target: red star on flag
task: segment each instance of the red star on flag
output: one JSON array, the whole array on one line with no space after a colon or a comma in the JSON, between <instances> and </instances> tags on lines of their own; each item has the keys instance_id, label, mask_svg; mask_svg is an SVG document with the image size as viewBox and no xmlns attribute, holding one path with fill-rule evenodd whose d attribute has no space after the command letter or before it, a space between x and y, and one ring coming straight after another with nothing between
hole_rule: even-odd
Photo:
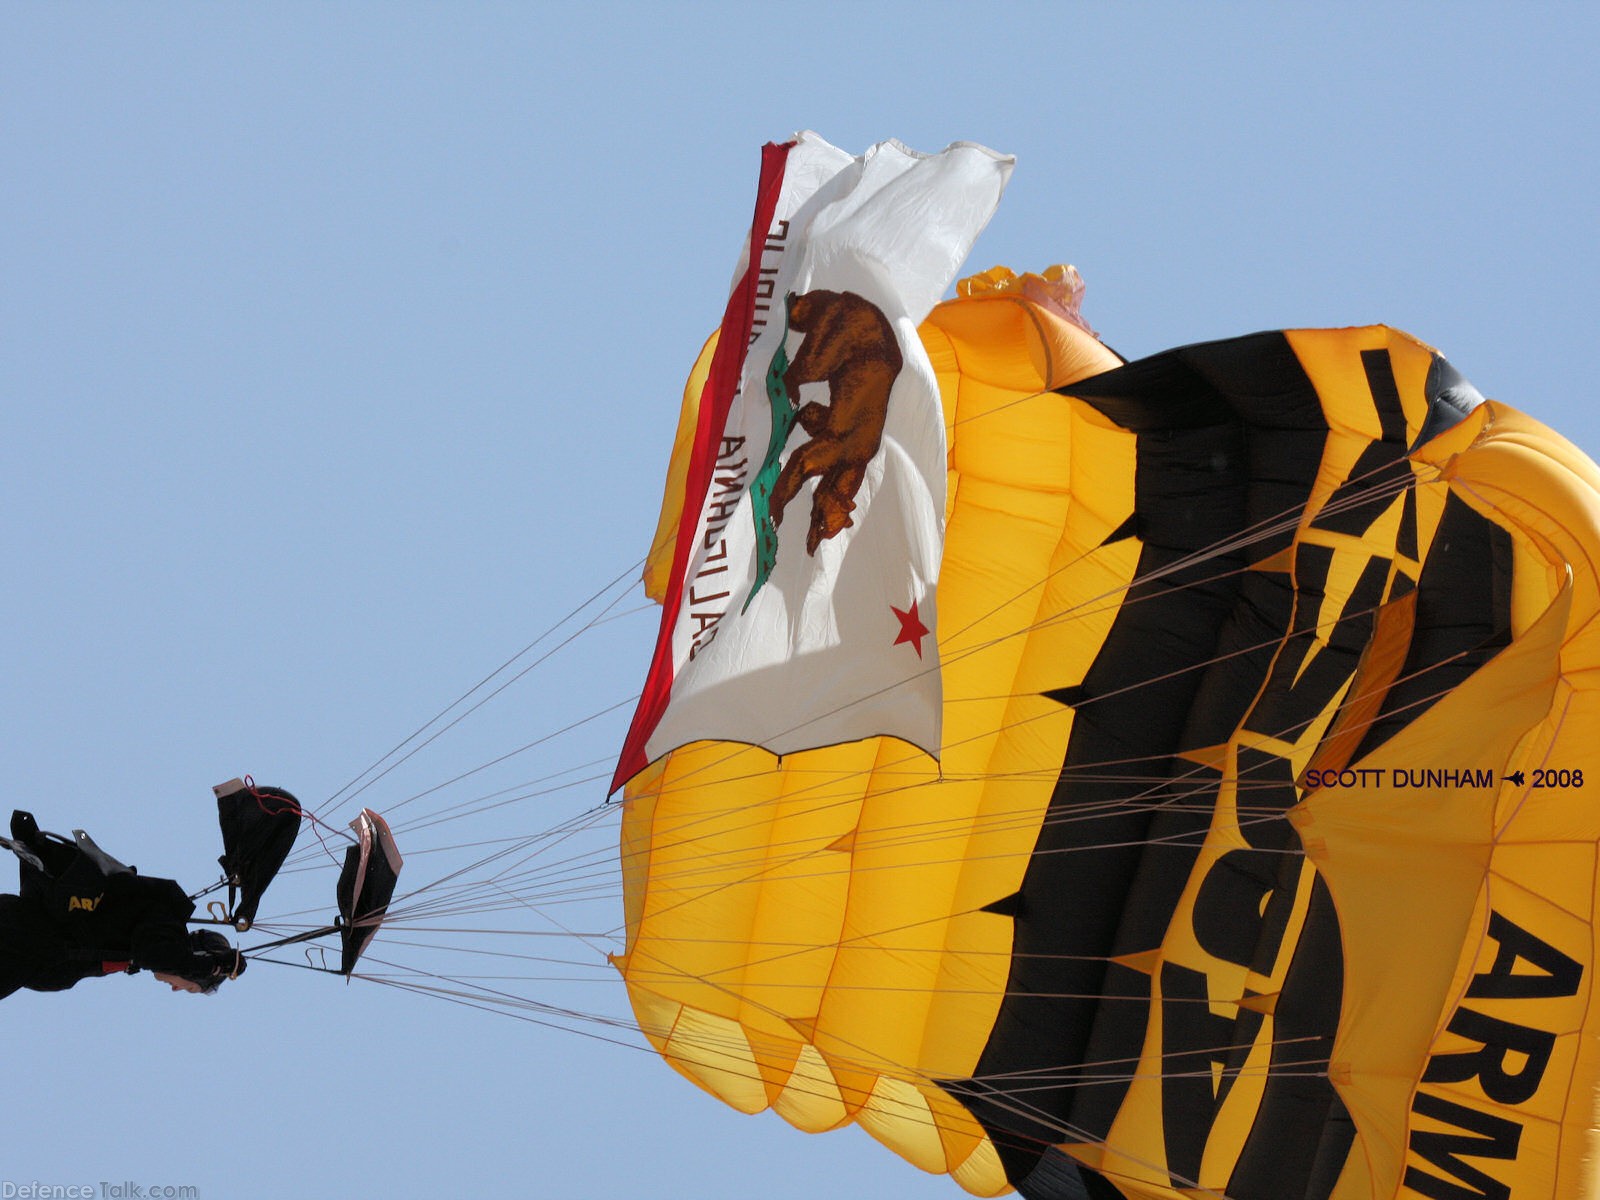
<instances>
[{"instance_id":1,"label":"red star on flag","mask_svg":"<svg viewBox=\"0 0 1600 1200\"><path fill-rule=\"evenodd\" d=\"M900 622L900 631L893 644L911 643L920 659L922 656L921 639L929 633L929 629L922 623L918 614L918 602L914 599L909 610L902 610L892 605L891 610Z\"/></svg>"}]
</instances>

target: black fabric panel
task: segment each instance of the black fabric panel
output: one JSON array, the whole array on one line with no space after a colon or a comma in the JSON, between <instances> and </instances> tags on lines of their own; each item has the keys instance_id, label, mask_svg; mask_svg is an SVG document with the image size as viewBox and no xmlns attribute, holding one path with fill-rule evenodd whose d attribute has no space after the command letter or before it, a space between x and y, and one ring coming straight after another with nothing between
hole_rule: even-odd
<instances>
[{"instance_id":1,"label":"black fabric panel","mask_svg":"<svg viewBox=\"0 0 1600 1200\"><path fill-rule=\"evenodd\" d=\"M1268 331L1182 347L1170 353L1177 354L1206 385L1226 399L1230 419L1239 419L1254 430L1325 430L1326 424L1320 401L1283 331Z\"/></svg>"},{"instance_id":2,"label":"black fabric panel","mask_svg":"<svg viewBox=\"0 0 1600 1200\"><path fill-rule=\"evenodd\" d=\"M1394 376L1392 361L1387 350L1362 351L1361 357L1380 424L1381 438L1367 445L1343 483L1312 522L1315 527L1360 537L1390 506L1398 488L1412 479L1407 454L1407 426ZM1361 499L1376 489L1377 494Z\"/></svg>"},{"instance_id":3,"label":"black fabric panel","mask_svg":"<svg viewBox=\"0 0 1600 1200\"><path fill-rule=\"evenodd\" d=\"M1043 695L1052 700L1065 706L1075 708L1091 698L1087 690L1081 685L1070 685L1046 691Z\"/></svg>"},{"instance_id":4,"label":"black fabric panel","mask_svg":"<svg viewBox=\"0 0 1600 1200\"><path fill-rule=\"evenodd\" d=\"M1369 558L1351 591L1338 620L1326 634L1329 648L1359 657L1369 644L1378 609L1385 601L1392 559L1376 555Z\"/></svg>"},{"instance_id":5,"label":"black fabric panel","mask_svg":"<svg viewBox=\"0 0 1600 1200\"><path fill-rule=\"evenodd\" d=\"M1331 549L1311 543L1303 543L1295 549L1293 568L1294 591L1296 598L1293 626L1294 639L1287 648L1293 651L1282 656L1291 668L1291 674L1298 672L1300 666L1317 648L1315 638L1326 596L1327 581L1332 567L1334 555Z\"/></svg>"},{"instance_id":6,"label":"black fabric panel","mask_svg":"<svg viewBox=\"0 0 1600 1200\"><path fill-rule=\"evenodd\" d=\"M1104 547L1125 540L1138 534L1138 521L1136 513L1132 513L1101 541L1100 546Z\"/></svg>"},{"instance_id":7,"label":"black fabric panel","mask_svg":"<svg viewBox=\"0 0 1600 1200\"><path fill-rule=\"evenodd\" d=\"M1324 452L1327 426L1320 399L1283 333L1276 331L1183 347L1096 376L1060 390L1088 401L1107 416L1136 433L1150 433L1199 425L1241 422L1246 433L1249 487L1246 510L1236 530L1258 530L1289 521L1288 527L1254 542L1251 558L1260 559L1287 546Z\"/></svg>"},{"instance_id":8,"label":"black fabric panel","mask_svg":"<svg viewBox=\"0 0 1600 1200\"><path fill-rule=\"evenodd\" d=\"M1104 932L1111 953L1126 954L1158 948L1195 862L1209 824L1220 774L1212 769L1180 761L1183 778L1159 787L1144 786L1124 793L1165 807L1145 819L1143 848L1135 854L1122 889L1130 901L1118 912L1110 914L1116 924ZM1150 983L1148 975L1117 963L1106 964L1100 986L1103 999L1093 1008L1088 1041L1074 1061L1100 1063L1136 1060L1148 1026ZM1126 1077L1080 1082L1064 1100L1076 1135L1091 1140L1105 1137L1131 1081Z\"/></svg>"},{"instance_id":9,"label":"black fabric panel","mask_svg":"<svg viewBox=\"0 0 1600 1200\"><path fill-rule=\"evenodd\" d=\"M1411 643L1402 672L1387 694L1379 714L1356 752L1356 762L1430 709L1441 698L1509 644L1513 549L1510 535L1451 493L1417 583L1417 607Z\"/></svg>"},{"instance_id":10,"label":"black fabric panel","mask_svg":"<svg viewBox=\"0 0 1600 1200\"><path fill-rule=\"evenodd\" d=\"M1062 394L1082 398L1123 428L1137 434L1229 424L1235 417L1224 396L1184 360L1184 347L1132 362L1057 390ZM1152 397L1159 397L1159 403L1152 403Z\"/></svg>"},{"instance_id":11,"label":"black fabric panel","mask_svg":"<svg viewBox=\"0 0 1600 1200\"><path fill-rule=\"evenodd\" d=\"M1235 1043L1234 1022L1209 1010L1207 979L1203 973L1168 962L1162 964L1162 1132L1168 1171L1175 1185L1193 1187L1197 1185L1204 1148L1219 1109L1238 1076L1225 1073L1217 1091L1213 1094L1212 1065L1229 1061L1228 1047Z\"/></svg>"},{"instance_id":12,"label":"black fabric panel","mask_svg":"<svg viewBox=\"0 0 1600 1200\"><path fill-rule=\"evenodd\" d=\"M1279 851L1292 847L1298 848L1298 839L1292 827L1281 815L1300 800L1293 764L1288 759L1248 746L1240 746L1237 751L1238 804L1241 810L1241 833L1252 848L1268 851ZM1262 857L1271 860L1277 856L1270 853Z\"/></svg>"},{"instance_id":13,"label":"black fabric panel","mask_svg":"<svg viewBox=\"0 0 1600 1200\"><path fill-rule=\"evenodd\" d=\"M1308 644L1319 631L1328 644L1313 646L1313 656L1304 666L1299 654L1281 654L1269 683L1249 717L1247 726L1251 731L1289 740L1297 738L1330 704L1353 675L1370 636L1377 606L1383 602L1389 571L1388 559L1370 558L1337 619L1329 626L1333 613L1322 611L1325 597L1303 594L1295 615L1296 635L1303 634ZM1306 553L1320 548L1302 544L1296 559L1307 558L1318 572L1326 571L1322 556Z\"/></svg>"},{"instance_id":14,"label":"black fabric panel","mask_svg":"<svg viewBox=\"0 0 1600 1200\"><path fill-rule=\"evenodd\" d=\"M1407 423L1394 373L1392 359L1387 349L1363 350L1360 356L1380 423L1380 440L1385 443L1404 443L1407 433Z\"/></svg>"},{"instance_id":15,"label":"black fabric panel","mask_svg":"<svg viewBox=\"0 0 1600 1200\"><path fill-rule=\"evenodd\" d=\"M1425 393L1428 403L1428 412L1412 448L1414 450L1458 423L1485 400L1482 395L1445 357L1435 354L1425 384Z\"/></svg>"},{"instance_id":16,"label":"black fabric panel","mask_svg":"<svg viewBox=\"0 0 1600 1200\"><path fill-rule=\"evenodd\" d=\"M1351 470L1348 478L1336 491L1311 523L1316 528L1358 537L1364 535L1370 526L1388 510L1399 490L1411 479L1411 471L1402 446L1373 441L1364 450Z\"/></svg>"},{"instance_id":17,"label":"black fabric panel","mask_svg":"<svg viewBox=\"0 0 1600 1200\"><path fill-rule=\"evenodd\" d=\"M1159 571L1161 576L1135 585L1130 598L1209 579L1222 572L1245 565L1249 560L1242 550L1213 559L1207 555L1211 548L1230 539L1242 526L1245 515L1246 458L1243 432L1235 425L1160 431L1138 437L1135 491L1139 529L1146 553L1164 550L1139 563L1140 579ZM1174 572L1175 563L1202 555L1206 561L1183 564Z\"/></svg>"},{"instance_id":18,"label":"black fabric panel","mask_svg":"<svg viewBox=\"0 0 1600 1200\"><path fill-rule=\"evenodd\" d=\"M1024 914L1025 906L1021 892L1016 892L995 901L982 907L981 911L1016 918Z\"/></svg>"},{"instance_id":19,"label":"black fabric panel","mask_svg":"<svg viewBox=\"0 0 1600 1200\"><path fill-rule=\"evenodd\" d=\"M1314 430L1252 430L1248 431L1250 486L1242 536L1248 539L1250 560L1259 561L1290 547L1326 447L1327 433L1325 427Z\"/></svg>"},{"instance_id":20,"label":"black fabric panel","mask_svg":"<svg viewBox=\"0 0 1600 1200\"><path fill-rule=\"evenodd\" d=\"M1125 1200L1123 1194L1096 1172L1081 1166L1057 1150L1052 1148L1045 1151L1026 1178L1017 1183L1017 1190L1024 1200Z\"/></svg>"},{"instance_id":21,"label":"black fabric panel","mask_svg":"<svg viewBox=\"0 0 1600 1200\"><path fill-rule=\"evenodd\" d=\"M1249 457L1249 487L1243 527L1255 539L1249 556L1255 561L1288 547L1324 454L1328 428L1322 403L1286 337L1278 331L1186 347L1181 353L1206 383L1225 396L1232 411L1244 424Z\"/></svg>"},{"instance_id":22,"label":"black fabric panel","mask_svg":"<svg viewBox=\"0 0 1600 1200\"><path fill-rule=\"evenodd\" d=\"M1163 1136L1168 1168L1175 1186L1193 1186L1198 1178L1205 1146L1216 1118L1246 1062L1263 1020L1262 1013L1241 1009L1235 1018L1215 1015L1206 1002L1211 999L1205 974L1168 962L1162 965ZM1259 969L1269 946L1275 956L1293 911L1294 879L1283 871L1300 860L1253 849L1237 849L1220 856L1199 883L1191 917L1193 935L1202 949L1216 959ZM1171 909L1177 897L1158 896L1155 877L1142 871L1130 908L1130 916L1148 901ZM1110 1049L1099 1040L1107 1018L1103 1009L1089 1056L1100 1062ZM1292 795L1291 766L1281 761L1267 787L1285 785ZM1262 841L1283 841L1294 836L1286 821L1278 820ZM1262 763L1248 759L1240 763L1241 780L1251 768L1259 773ZM1220 1087L1213 1093L1212 1067L1220 1068ZM1085 1097L1081 1096L1072 1118L1081 1122ZM1156 867L1158 859L1148 855L1144 866ZM1179 889L1187 882L1188 870L1176 881Z\"/></svg>"},{"instance_id":23,"label":"black fabric panel","mask_svg":"<svg viewBox=\"0 0 1600 1200\"><path fill-rule=\"evenodd\" d=\"M1131 1063L1137 1060L1148 1028L1151 1004L1150 975L1119 963L1109 963L1106 968L1102 986L1104 998L1094 1014L1089 1043L1082 1055L1082 1062L1099 1064L1120 1063L1125 1073L1119 1075L1116 1067L1096 1066L1087 1073L1095 1078L1080 1082L1068 1099L1067 1117L1074 1137L1084 1141L1104 1140L1131 1084ZM1152 914L1164 922L1166 914Z\"/></svg>"},{"instance_id":24,"label":"black fabric panel","mask_svg":"<svg viewBox=\"0 0 1600 1200\"><path fill-rule=\"evenodd\" d=\"M1148 815L1145 846L1129 895L1140 898L1121 915L1112 954L1125 955L1159 948L1172 912L1181 896L1208 829L1221 776L1214 769L1180 760L1176 768L1181 777L1159 786L1147 785L1140 790L1136 803L1160 807ZM1098 1062L1105 1056L1093 1049L1089 1056Z\"/></svg>"},{"instance_id":25,"label":"black fabric panel","mask_svg":"<svg viewBox=\"0 0 1600 1200\"><path fill-rule=\"evenodd\" d=\"M1416 491L1412 488L1404 493L1400 525L1396 536L1395 549L1398 556L1413 560L1418 556L1418 542L1416 500Z\"/></svg>"},{"instance_id":26,"label":"black fabric panel","mask_svg":"<svg viewBox=\"0 0 1600 1200\"><path fill-rule=\"evenodd\" d=\"M1324 1071L1332 1052L1342 998L1343 976L1342 948L1336 911L1326 885L1318 876L1313 885L1307 917L1274 1012L1274 1044L1262 1101L1225 1193L1234 1200L1326 1200L1338 1173L1319 1166L1328 1156L1343 1159L1345 1129L1354 1135L1343 1104Z\"/></svg>"},{"instance_id":27,"label":"black fabric panel","mask_svg":"<svg viewBox=\"0 0 1600 1200\"><path fill-rule=\"evenodd\" d=\"M1255 431L1292 430L1327 432L1321 402L1283 331L1270 331L1181 347L1127 364L1059 389L1060 394L1081 397L1123 427L1138 433L1241 422Z\"/></svg>"},{"instance_id":28,"label":"black fabric panel","mask_svg":"<svg viewBox=\"0 0 1600 1200\"><path fill-rule=\"evenodd\" d=\"M1268 812L1283 814L1300 799L1294 780L1294 767L1290 759L1242 746L1238 754L1241 795L1248 794L1250 807L1255 810L1240 828L1256 854L1236 853L1236 868L1251 873L1262 887L1270 888L1260 923L1256 927L1256 943L1248 963L1256 975L1270 977L1278 960L1289 919L1292 915L1303 864L1299 835L1283 816L1260 820Z\"/></svg>"},{"instance_id":29,"label":"black fabric panel","mask_svg":"<svg viewBox=\"0 0 1600 1200\"><path fill-rule=\"evenodd\" d=\"M1216 959L1248 968L1263 960L1259 949L1265 945L1280 945L1291 911L1295 888L1286 886L1272 860L1277 857L1251 849L1237 849L1226 852L1209 868L1201 882L1194 906L1191 928L1200 947Z\"/></svg>"},{"instance_id":30,"label":"black fabric panel","mask_svg":"<svg viewBox=\"0 0 1600 1200\"><path fill-rule=\"evenodd\" d=\"M1290 630L1295 604L1294 592L1288 574L1250 571L1241 578L1235 602L1223 626L1215 650L1215 660L1203 669L1182 747L1184 751L1217 745L1228 739L1239 725L1270 669L1286 630ZM1302 651L1310 642L1301 640Z\"/></svg>"},{"instance_id":31,"label":"black fabric panel","mask_svg":"<svg viewBox=\"0 0 1600 1200\"><path fill-rule=\"evenodd\" d=\"M1355 1140L1356 1128L1348 1110L1336 1094L1326 1117L1321 1140L1306 1179L1304 1200L1326 1200L1331 1197Z\"/></svg>"}]
</instances>

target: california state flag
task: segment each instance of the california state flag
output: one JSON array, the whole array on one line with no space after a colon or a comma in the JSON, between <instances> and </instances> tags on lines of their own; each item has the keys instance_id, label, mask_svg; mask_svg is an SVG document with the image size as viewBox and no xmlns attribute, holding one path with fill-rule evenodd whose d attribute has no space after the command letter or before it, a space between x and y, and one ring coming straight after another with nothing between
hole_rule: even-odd
<instances>
[{"instance_id":1,"label":"california state flag","mask_svg":"<svg viewBox=\"0 0 1600 1200\"><path fill-rule=\"evenodd\" d=\"M727 740L759 745L779 754L878 735L899 737L937 757L940 746L941 692L935 625L935 591L942 552L946 481L944 425L935 377L916 328L949 286L998 201L1015 160L967 142L928 156L889 140L854 158L809 132L790 143L765 146L753 225L724 316L699 412L660 632L649 675L613 780L613 790L656 758L693 740Z\"/></svg>"}]
</instances>

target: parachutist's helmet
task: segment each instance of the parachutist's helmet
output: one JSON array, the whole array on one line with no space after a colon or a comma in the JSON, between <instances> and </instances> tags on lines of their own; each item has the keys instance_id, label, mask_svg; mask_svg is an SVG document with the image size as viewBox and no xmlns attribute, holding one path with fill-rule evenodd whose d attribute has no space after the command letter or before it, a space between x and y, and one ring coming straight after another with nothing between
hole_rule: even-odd
<instances>
[{"instance_id":1,"label":"parachutist's helmet","mask_svg":"<svg viewBox=\"0 0 1600 1200\"><path fill-rule=\"evenodd\" d=\"M203 993L209 994L215 992L225 980L236 978L244 972L247 962L242 953L230 944L225 936L211 930L198 930L190 932L191 964L189 968L175 974L200 986Z\"/></svg>"}]
</instances>

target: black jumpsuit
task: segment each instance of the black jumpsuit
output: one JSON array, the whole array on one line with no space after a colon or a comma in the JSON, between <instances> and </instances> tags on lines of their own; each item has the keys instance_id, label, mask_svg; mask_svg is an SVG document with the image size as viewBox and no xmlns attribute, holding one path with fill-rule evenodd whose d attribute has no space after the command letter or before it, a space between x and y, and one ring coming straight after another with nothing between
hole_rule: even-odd
<instances>
[{"instance_id":1,"label":"black jumpsuit","mask_svg":"<svg viewBox=\"0 0 1600 1200\"><path fill-rule=\"evenodd\" d=\"M63 991L85 978L137 968L184 974L203 968L206 960L192 952L186 923L195 907L175 880L142 876L108 856L81 832L75 842L39 832L28 814L14 815L12 827L22 861L20 894L0 894L0 999L23 987L40 991Z\"/></svg>"}]
</instances>

